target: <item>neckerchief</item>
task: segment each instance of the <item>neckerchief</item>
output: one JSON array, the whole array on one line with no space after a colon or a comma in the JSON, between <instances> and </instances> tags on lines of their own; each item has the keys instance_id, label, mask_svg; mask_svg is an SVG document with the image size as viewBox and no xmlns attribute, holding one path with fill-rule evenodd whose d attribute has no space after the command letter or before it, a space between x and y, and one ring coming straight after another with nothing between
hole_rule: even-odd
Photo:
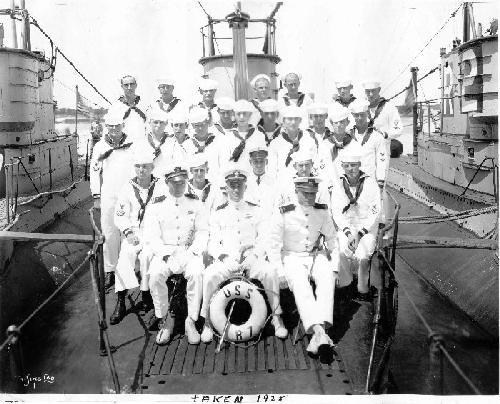
<instances>
[{"instance_id":1,"label":"neckerchief","mask_svg":"<svg viewBox=\"0 0 500 404\"><path fill-rule=\"evenodd\" d=\"M257 185L260 185L261 181L261 176L262 178L263 174L261 175L257 175L257 179L256 181Z\"/></svg>"},{"instance_id":2,"label":"neckerchief","mask_svg":"<svg viewBox=\"0 0 500 404\"><path fill-rule=\"evenodd\" d=\"M214 103L212 106L213 107L208 108L203 102L199 102L198 106L200 107L208 110L208 113L210 121L212 121L212 109L213 109L217 107L217 104Z\"/></svg>"},{"instance_id":3,"label":"neckerchief","mask_svg":"<svg viewBox=\"0 0 500 404\"><path fill-rule=\"evenodd\" d=\"M356 186L355 196L352 195L347 177L346 176L342 176L344 190L350 202L343 208L342 213L345 213L351 206L356 205L359 198L363 189L364 183L366 176L361 170L360 175L358 182Z\"/></svg>"},{"instance_id":4,"label":"neckerchief","mask_svg":"<svg viewBox=\"0 0 500 404\"><path fill-rule=\"evenodd\" d=\"M216 122L213 125L221 134L226 135L225 129L221 124ZM233 127L227 130L232 129L237 126L234 123Z\"/></svg>"},{"instance_id":5,"label":"neckerchief","mask_svg":"<svg viewBox=\"0 0 500 404\"><path fill-rule=\"evenodd\" d=\"M152 181L148 189L147 198L146 196L146 201L143 201L140 194L138 187L138 185L136 182L136 178L134 178L132 186L133 186L134 194L140 206L140 209L139 209L137 218L139 222L139 226L141 224L144 217L145 211L147 205L150 201L152 197L154 191L155 185L157 179L153 177L152 176Z\"/></svg>"},{"instance_id":6,"label":"neckerchief","mask_svg":"<svg viewBox=\"0 0 500 404\"><path fill-rule=\"evenodd\" d=\"M132 144L132 142L126 143L125 142L127 135L124 133L122 133L122 137L118 143L113 142L108 134L105 135L105 141L110 147L110 148L98 157L98 161L102 161L109 157L113 152L114 151L120 149L125 149L129 148Z\"/></svg>"},{"instance_id":7,"label":"neckerchief","mask_svg":"<svg viewBox=\"0 0 500 404\"><path fill-rule=\"evenodd\" d=\"M333 144L331 152L332 160L333 161L337 158L339 149L343 149L345 147L351 142L353 138L350 134L346 133L342 141L343 142L338 142L335 137L332 131L330 134L326 139L330 141Z\"/></svg>"},{"instance_id":8,"label":"neckerchief","mask_svg":"<svg viewBox=\"0 0 500 404\"><path fill-rule=\"evenodd\" d=\"M379 104L377 106L374 114L373 117L371 116L370 109L368 109L368 115L370 119L368 123L368 127L366 132L367 132L369 138L370 133L371 134L374 129L373 124L374 126L374 122L378 117L382 111L387 101L385 98L381 97L380 100ZM365 142L365 139L364 138L362 144L366 143ZM366 133L365 136L366 138Z\"/></svg>"},{"instance_id":9,"label":"neckerchief","mask_svg":"<svg viewBox=\"0 0 500 404\"><path fill-rule=\"evenodd\" d=\"M200 145L196 139L193 136L192 141L197 150L195 153L195 154L202 153L205 151L206 147L212 143L214 141L215 137L216 136L210 135L209 135L206 141L204 146Z\"/></svg>"},{"instance_id":10,"label":"neckerchief","mask_svg":"<svg viewBox=\"0 0 500 404\"><path fill-rule=\"evenodd\" d=\"M238 145L233 151L232 156L231 154L230 161L232 161L237 162L239 159L246 145L246 141L251 137L255 130L255 128L254 127L250 127L244 139L239 133L238 130L232 130L233 134L239 139L240 139L240 143Z\"/></svg>"},{"instance_id":11,"label":"neckerchief","mask_svg":"<svg viewBox=\"0 0 500 404\"><path fill-rule=\"evenodd\" d=\"M300 107L302 104L304 100L305 96L305 94L301 92L298 92L297 107ZM288 97L288 93L287 92L284 96L283 94L283 99L285 103L286 106L290 106L291 105L289 95Z\"/></svg>"},{"instance_id":12,"label":"neckerchief","mask_svg":"<svg viewBox=\"0 0 500 404\"><path fill-rule=\"evenodd\" d=\"M136 96L134 101L134 105L130 106L127 102L124 96L120 96L119 99L122 103L126 105L128 108L125 112L123 117L124 121L130 114L133 109L143 120L144 121L146 121L146 117L145 113L136 106L139 102L140 100L140 96Z\"/></svg>"},{"instance_id":13,"label":"neckerchief","mask_svg":"<svg viewBox=\"0 0 500 404\"><path fill-rule=\"evenodd\" d=\"M167 139L169 137L165 134L160 140L158 146L155 146L152 133L148 133L148 137L147 138L148 142L154 150L154 156L155 158L159 156L161 153L161 148Z\"/></svg>"},{"instance_id":14,"label":"neckerchief","mask_svg":"<svg viewBox=\"0 0 500 404\"><path fill-rule=\"evenodd\" d=\"M263 125L263 119L260 119L257 125L257 129L263 133L264 133L265 137L266 144L268 147L272 140L273 140L278 137L280 133L281 127L282 126L277 123L275 123L275 128L274 128L270 138L269 139L266 131Z\"/></svg>"},{"instance_id":15,"label":"neckerchief","mask_svg":"<svg viewBox=\"0 0 500 404\"><path fill-rule=\"evenodd\" d=\"M157 100L157 101L159 108L168 113L172 111L180 100L176 97L173 97L172 101L171 101L166 105L168 105L167 109L164 109L165 102L163 102L161 98Z\"/></svg>"},{"instance_id":16,"label":"neckerchief","mask_svg":"<svg viewBox=\"0 0 500 404\"><path fill-rule=\"evenodd\" d=\"M260 113L262 114L263 112L261 108L260 107L260 101L259 103L258 99L255 98L250 100L251 102L254 106L259 112ZM267 98L270 99L270 98L271 97Z\"/></svg>"},{"instance_id":17,"label":"neckerchief","mask_svg":"<svg viewBox=\"0 0 500 404\"><path fill-rule=\"evenodd\" d=\"M355 97L351 94L351 98L347 101L343 101L340 97L338 97L334 100L343 106L346 107L347 107L357 98Z\"/></svg>"},{"instance_id":18,"label":"neckerchief","mask_svg":"<svg viewBox=\"0 0 500 404\"><path fill-rule=\"evenodd\" d=\"M292 146L287 155L285 162L285 166L288 167L288 166L291 161L291 156L293 153L298 151L300 147L300 141L302 137L302 130L299 130L299 132L295 143L291 140L286 132L282 132L282 137L288 142L292 144Z\"/></svg>"},{"instance_id":19,"label":"neckerchief","mask_svg":"<svg viewBox=\"0 0 500 404\"><path fill-rule=\"evenodd\" d=\"M361 142L361 145L363 145L368 141L370 137L372 132L373 132L373 127L371 130L367 127L365 130L363 138ZM354 125L352 132L353 130L353 134L352 136L354 139L354 131L357 130L359 134L360 133L358 128L355 126Z\"/></svg>"},{"instance_id":20,"label":"neckerchief","mask_svg":"<svg viewBox=\"0 0 500 404\"><path fill-rule=\"evenodd\" d=\"M317 149L319 146L319 144L317 138L316 138L314 129L310 128L307 128L307 130L313 140L314 140L316 147Z\"/></svg>"},{"instance_id":21,"label":"neckerchief","mask_svg":"<svg viewBox=\"0 0 500 404\"><path fill-rule=\"evenodd\" d=\"M211 183L207 180L205 180L205 185L202 191L201 201L204 202L205 202L209 194L211 187ZM190 181L189 179L190 188L198 190L194 187L193 183L193 179L192 179Z\"/></svg>"}]
</instances>

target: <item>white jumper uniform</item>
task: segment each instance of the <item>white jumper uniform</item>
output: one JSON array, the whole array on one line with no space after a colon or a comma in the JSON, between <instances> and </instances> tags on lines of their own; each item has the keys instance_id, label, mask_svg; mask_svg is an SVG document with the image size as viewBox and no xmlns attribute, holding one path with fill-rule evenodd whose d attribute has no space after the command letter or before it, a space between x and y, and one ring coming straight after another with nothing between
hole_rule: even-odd
<instances>
[{"instance_id":1,"label":"white jumper uniform","mask_svg":"<svg viewBox=\"0 0 500 404\"><path fill-rule=\"evenodd\" d=\"M269 173L276 173L276 177L280 179L281 172L287 169L292 164L291 157L292 154L300 149L303 150L309 150L315 157L317 148L313 139L309 133L300 131L296 139L292 143L288 138L286 132L282 131L279 136L272 140L269 146Z\"/></svg>"},{"instance_id":2,"label":"white jumper uniform","mask_svg":"<svg viewBox=\"0 0 500 404\"><path fill-rule=\"evenodd\" d=\"M113 104L109 109L119 111L119 113L123 115L123 120L124 124L123 128L123 132L127 133L134 142L138 140L144 140L146 129L146 119L147 105L142 101L140 96L136 96L135 105L131 106L126 103L125 99L122 95L118 101Z\"/></svg>"},{"instance_id":3,"label":"white jumper uniform","mask_svg":"<svg viewBox=\"0 0 500 404\"><path fill-rule=\"evenodd\" d=\"M226 164L230 161L238 162L244 170L251 170L249 163L249 156L248 151L254 144L259 143L257 144L265 143L265 135L255 127L250 127L248 132L242 132L235 128L228 131L223 143L225 148Z\"/></svg>"},{"instance_id":4,"label":"white jumper uniform","mask_svg":"<svg viewBox=\"0 0 500 404\"><path fill-rule=\"evenodd\" d=\"M154 166L153 173L155 177L159 178L163 178L166 167L172 162L169 158L168 151L168 142L169 138L166 133L163 136L159 141L152 133L148 133L145 138L145 139L137 143L138 148L142 151L146 150L150 151L154 158Z\"/></svg>"},{"instance_id":5,"label":"white jumper uniform","mask_svg":"<svg viewBox=\"0 0 500 404\"><path fill-rule=\"evenodd\" d=\"M268 254L270 262L277 266L280 277L285 278L293 294L306 332L311 332L314 324L333 324L333 303L336 273L338 269L338 252L335 228L326 205L302 206L296 202L295 203L282 206L276 211L272 219ZM315 247L320 234L324 235L327 246L331 253L331 258L322 252L316 254ZM316 298L309 283L310 277L316 281Z\"/></svg>"},{"instance_id":6,"label":"white jumper uniform","mask_svg":"<svg viewBox=\"0 0 500 404\"><path fill-rule=\"evenodd\" d=\"M169 307L169 296L166 281L173 274L183 274L187 281L186 289L188 310L188 315L193 321L197 321L202 297L202 281L203 263L202 254L206 248L208 237L208 226L205 211L201 202L195 196L175 198L169 193L164 201L152 204L146 215L144 229L148 245L153 255L149 268L149 285L154 304L156 317L162 318L167 315ZM168 256L167 262L163 259Z\"/></svg>"},{"instance_id":7,"label":"white jumper uniform","mask_svg":"<svg viewBox=\"0 0 500 404\"><path fill-rule=\"evenodd\" d=\"M134 152L134 146L125 138L120 145L112 146L108 141L107 135L97 142L94 148L92 157L90 173L90 186L93 197L100 197L101 230L105 238L103 249L104 268L106 272L114 272L118 259L120 247L121 237L120 231L114 222L114 215L116 202L120 191L122 187L132 176L132 168L130 163Z\"/></svg>"},{"instance_id":8,"label":"white jumper uniform","mask_svg":"<svg viewBox=\"0 0 500 404\"><path fill-rule=\"evenodd\" d=\"M360 145L363 153L361 157L361 171L377 181L385 181L389 167L390 160L388 155L386 153L386 142L382 135L378 131L373 131L367 135L367 131L360 133L355 126L353 132L353 136Z\"/></svg>"},{"instance_id":9,"label":"white jumper uniform","mask_svg":"<svg viewBox=\"0 0 500 404\"><path fill-rule=\"evenodd\" d=\"M226 138L219 134L217 135L209 134L206 141L201 142L194 137L194 136L184 141L183 144L187 153L188 158L196 154L201 154L206 160L208 164L208 169L207 178L213 183L218 182L220 170L224 168L227 162L227 152L225 147L223 144Z\"/></svg>"},{"instance_id":10,"label":"white jumper uniform","mask_svg":"<svg viewBox=\"0 0 500 404\"><path fill-rule=\"evenodd\" d=\"M206 268L203 277L203 303L201 313L203 317L207 318L210 299L222 281L231 277L231 268L237 266L240 260L243 247L250 247L246 254L248 257L246 261L248 265L247 277L260 280L266 290L270 305L275 314L281 314L281 309L279 305L279 284L275 266L265 260L265 252L263 242L264 228L267 224L262 221L258 206L247 201L233 202L229 200L217 208L210 218L210 240L208 246L208 253L214 258L214 262ZM228 255L223 261L218 260L221 255Z\"/></svg>"},{"instance_id":11,"label":"white jumper uniform","mask_svg":"<svg viewBox=\"0 0 500 404\"><path fill-rule=\"evenodd\" d=\"M342 177L339 188L332 193L331 206L333 217L339 229L338 233L340 253L340 278L339 282L340 286L347 286L352 280L352 275L350 269L350 260L354 258L357 260L368 260L373 252L375 247L378 225L378 218L380 211L380 191L378 185L374 179L363 174L359 181L363 181L362 188L358 198L354 201L359 191L360 187L349 187L346 176ZM360 241L354 253L348 247L348 233L350 233ZM348 187L352 201L345 191L345 187Z\"/></svg>"},{"instance_id":12,"label":"white jumper uniform","mask_svg":"<svg viewBox=\"0 0 500 404\"><path fill-rule=\"evenodd\" d=\"M115 224L125 237L122 241L118 260L115 272L115 291L118 292L123 290L132 289L139 286L135 273L136 259L139 263L141 276L141 283L140 288L143 292L149 290L147 274L147 270L151 257L149 249L145 246L144 237L144 215L151 204L164 199L166 189L160 185L155 177L148 188L141 188L133 179L123 186L118 197L115 210ZM139 244L135 245L130 244L126 237L130 232L139 238Z\"/></svg>"}]
</instances>

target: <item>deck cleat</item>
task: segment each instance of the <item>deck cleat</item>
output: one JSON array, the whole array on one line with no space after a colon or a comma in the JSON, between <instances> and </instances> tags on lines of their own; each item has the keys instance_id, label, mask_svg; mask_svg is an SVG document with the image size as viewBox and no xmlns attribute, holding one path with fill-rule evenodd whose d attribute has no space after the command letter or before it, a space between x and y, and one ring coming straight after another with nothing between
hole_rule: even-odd
<instances>
[{"instance_id":1,"label":"deck cleat","mask_svg":"<svg viewBox=\"0 0 500 404\"><path fill-rule=\"evenodd\" d=\"M272 319L272 324L274 328L275 332L274 333L276 337L282 339L286 339L288 335L288 331L285 327L283 323L283 321L279 315L275 315Z\"/></svg>"},{"instance_id":2,"label":"deck cleat","mask_svg":"<svg viewBox=\"0 0 500 404\"><path fill-rule=\"evenodd\" d=\"M196 328L194 321L188 316L185 321L185 333L187 337L188 341L188 343L192 345L196 345L200 343L200 335Z\"/></svg>"},{"instance_id":3,"label":"deck cleat","mask_svg":"<svg viewBox=\"0 0 500 404\"><path fill-rule=\"evenodd\" d=\"M205 324L203 330L201 334L201 341L204 343L210 343L213 339L213 333L214 335L212 328L207 324Z\"/></svg>"}]
</instances>

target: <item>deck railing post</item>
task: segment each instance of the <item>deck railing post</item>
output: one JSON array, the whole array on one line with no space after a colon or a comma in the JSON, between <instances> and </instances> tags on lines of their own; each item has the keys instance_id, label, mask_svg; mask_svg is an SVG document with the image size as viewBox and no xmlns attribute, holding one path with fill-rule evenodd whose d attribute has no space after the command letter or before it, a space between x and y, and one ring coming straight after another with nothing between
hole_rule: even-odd
<instances>
[{"instance_id":1,"label":"deck railing post","mask_svg":"<svg viewBox=\"0 0 500 404\"><path fill-rule=\"evenodd\" d=\"M20 332L17 326L12 325L7 328L7 336L11 338L8 348L9 356L9 361L11 378L15 392L19 393L23 392L23 382L24 370L22 354L20 342Z\"/></svg>"},{"instance_id":2,"label":"deck railing post","mask_svg":"<svg viewBox=\"0 0 500 404\"><path fill-rule=\"evenodd\" d=\"M103 245L104 244L100 243L97 250L97 272L96 277L98 285L99 297L100 303L104 317L106 316L106 312L105 277L104 269L103 252ZM106 352L104 341L104 338L103 334L105 329L101 328L100 333L100 348L101 352Z\"/></svg>"},{"instance_id":3,"label":"deck railing post","mask_svg":"<svg viewBox=\"0 0 500 404\"><path fill-rule=\"evenodd\" d=\"M444 340L442 335L437 333L430 333L429 338L429 394L436 395L444 395L444 383L443 360L443 355L441 349Z\"/></svg>"}]
</instances>

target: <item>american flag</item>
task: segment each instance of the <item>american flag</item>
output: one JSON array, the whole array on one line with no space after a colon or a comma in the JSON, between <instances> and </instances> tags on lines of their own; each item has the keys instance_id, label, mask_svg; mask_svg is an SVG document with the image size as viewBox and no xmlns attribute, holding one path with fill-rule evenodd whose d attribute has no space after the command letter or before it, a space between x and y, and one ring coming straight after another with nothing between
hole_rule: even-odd
<instances>
[{"instance_id":1,"label":"american flag","mask_svg":"<svg viewBox=\"0 0 500 404\"><path fill-rule=\"evenodd\" d=\"M79 92L77 87L76 92L76 105L77 111L85 115L89 116L92 108L87 104L88 99L87 101Z\"/></svg>"}]
</instances>

